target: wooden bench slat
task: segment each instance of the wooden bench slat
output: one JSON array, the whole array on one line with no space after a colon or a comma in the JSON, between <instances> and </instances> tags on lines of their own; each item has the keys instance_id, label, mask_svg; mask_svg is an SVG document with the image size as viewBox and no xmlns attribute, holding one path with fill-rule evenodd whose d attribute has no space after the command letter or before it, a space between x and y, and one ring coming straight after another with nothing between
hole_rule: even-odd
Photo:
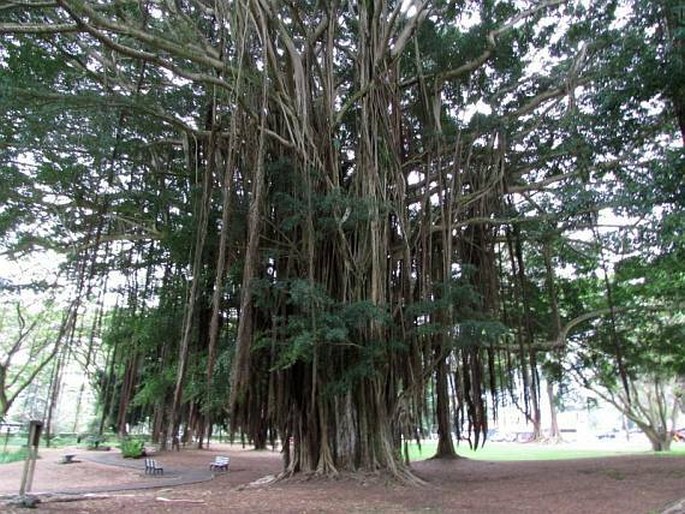
<instances>
[{"instance_id":1,"label":"wooden bench slat","mask_svg":"<svg viewBox=\"0 0 685 514\"><path fill-rule=\"evenodd\" d=\"M163 474L163 467L158 464L155 459L149 458L145 458L145 474Z\"/></svg>"}]
</instances>

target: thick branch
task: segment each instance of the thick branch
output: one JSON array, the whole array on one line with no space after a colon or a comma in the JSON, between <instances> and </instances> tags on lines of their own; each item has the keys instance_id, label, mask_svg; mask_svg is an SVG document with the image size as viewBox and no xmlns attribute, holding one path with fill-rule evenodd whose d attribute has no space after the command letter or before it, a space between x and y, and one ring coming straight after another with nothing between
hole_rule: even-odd
<instances>
[{"instance_id":1,"label":"thick branch","mask_svg":"<svg viewBox=\"0 0 685 514\"><path fill-rule=\"evenodd\" d=\"M70 33L79 32L81 28L76 24L67 23L59 24L31 24L9 23L2 23L0 26L0 34L8 34L12 33L21 34L43 34Z\"/></svg>"},{"instance_id":2,"label":"thick branch","mask_svg":"<svg viewBox=\"0 0 685 514\"><path fill-rule=\"evenodd\" d=\"M72 2L64 0L58 0L59 5L63 7L76 22L95 37L108 39L113 45L120 46L102 33L100 28L114 33L131 37L150 46L167 52L178 57L188 59L198 64L209 66L219 71L229 71L225 62L219 59L211 57L205 53L200 53L189 51L194 47L187 45L175 44L148 31L136 28L131 25L125 25L119 24L105 18L82 1L77 8ZM85 14L90 21L86 20L79 12L80 11ZM154 53L142 52L144 54L154 57ZM137 52L127 47L127 51Z\"/></svg>"}]
</instances>

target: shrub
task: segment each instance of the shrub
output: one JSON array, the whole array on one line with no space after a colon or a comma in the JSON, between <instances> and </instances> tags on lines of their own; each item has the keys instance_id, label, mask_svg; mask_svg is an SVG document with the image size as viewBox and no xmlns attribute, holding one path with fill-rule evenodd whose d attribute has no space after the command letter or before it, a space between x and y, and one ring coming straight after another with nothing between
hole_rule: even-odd
<instances>
[{"instance_id":1,"label":"shrub","mask_svg":"<svg viewBox=\"0 0 685 514\"><path fill-rule=\"evenodd\" d=\"M94 435L81 436L80 435L76 442L80 442L84 439L88 450L93 450L106 449L100 445L106 442L107 438L103 435L93 434Z\"/></svg>"},{"instance_id":2,"label":"shrub","mask_svg":"<svg viewBox=\"0 0 685 514\"><path fill-rule=\"evenodd\" d=\"M144 448L144 441L139 439L132 439L128 438L122 440L120 445L122 456L125 458L139 458L145 455Z\"/></svg>"}]
</instances>

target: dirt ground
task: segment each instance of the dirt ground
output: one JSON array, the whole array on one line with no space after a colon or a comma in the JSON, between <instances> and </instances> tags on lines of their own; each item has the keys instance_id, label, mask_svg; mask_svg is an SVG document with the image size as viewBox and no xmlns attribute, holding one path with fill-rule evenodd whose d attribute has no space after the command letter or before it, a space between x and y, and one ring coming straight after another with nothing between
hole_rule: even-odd
<instances>
[{"instance_id":1,"label":"dirt ground","mask_svg":"<svg viewBox=\"0 0 685 514\"><path fill-rule=\"evenodd\" d=\"M114 450L103 456L81 450L41 450L31 491L43 498L37 510L47 512L94 513L217 513L221 512L284 513L514 513L618 513L685 513L685 457L629 456L558 461L491 462L462 459L451 461L426 460L412 464L415 474L427 483L422 486L399 486L376 476L346 476L335 479L297 479L264 485L265 477L277 475L281 468L280 453L268 451L258 452L234 446L214 445L210 450L186 450L157 454L157 461L164 466L165 476L144 476L142 461L123 461ZM18 493L24 463L0 465L0 496ZM208 471L208 465L217 453L231 456L230 471L213 476ZM78 462L71 464L58 464L63 453L76 453ZM23 509L0 504L0 512L27 512ZM193 479L193 484L177 485ZM130 489L143 486L152 489ZM93 493L90 497L78 493Z\"/></svg>"}]
</instances>

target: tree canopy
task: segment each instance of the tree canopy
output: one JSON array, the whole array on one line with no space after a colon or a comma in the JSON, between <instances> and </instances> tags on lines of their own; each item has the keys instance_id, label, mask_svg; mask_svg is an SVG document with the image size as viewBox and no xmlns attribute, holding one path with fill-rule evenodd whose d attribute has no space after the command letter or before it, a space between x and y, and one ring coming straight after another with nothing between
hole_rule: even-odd
<instances>
[{"instance_id":1,"label":"tree canopy","mask_svg":"<svg viewBox=\"0 0 685 514\"><path fill-rule=\"evenodd\" d=\"M118 429L149 416L161 444L178 435L206 437L217 423L227 422L261 447L271 440L291 441L284 448L286 472L382 469L405 475L398 448L434 422L439 435L439 456L453 456L452 431L481 445L501 392L510 391L539 432L541 364L561 361L568 331L594 312L609 314L616 332L619 311L656 302L682 314L682 281L663 280L673 295L656 286L643 304L629 305L611 282L618 260L624 270L651 253L655 262L678 262L683 242L683 27L676 2L458 1L155 1L10 1L0 9L0 195L0 232L5 253L17 256L47 248L65 251L70 276L85 301L104 289L118 293L118 306L107 318L107 363L98 376L103 413ZM620 377L629 373L624 338L612 338ZM587 302L581 285L595 277L604 294ZM612 228L615 215L632 221ZM629 330L650 330L644 321Z\"/></svg>"}]
</instances>

